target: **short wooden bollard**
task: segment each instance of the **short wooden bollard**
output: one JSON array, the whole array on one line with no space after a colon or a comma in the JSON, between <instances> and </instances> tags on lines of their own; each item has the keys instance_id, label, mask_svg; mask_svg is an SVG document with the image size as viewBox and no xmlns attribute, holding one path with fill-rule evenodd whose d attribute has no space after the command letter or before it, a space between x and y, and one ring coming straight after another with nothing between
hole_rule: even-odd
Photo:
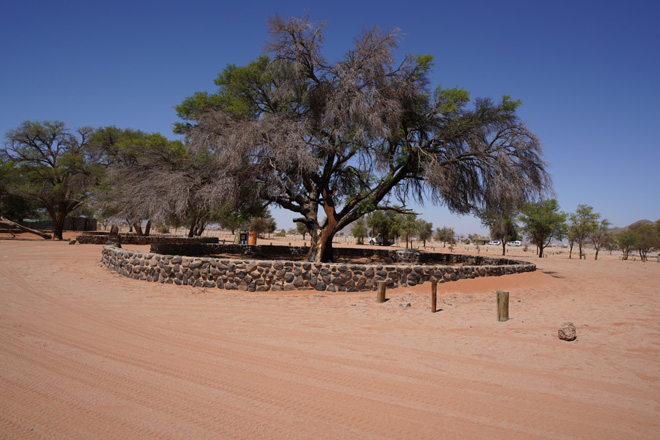
<instances>
[{"instance_id":1,"label":"short wooden bollard","mask_svg":"<svg viewBox=\"0 0 660 440\"><path fill-rule=\"evenodd\" d=\"M431 285L431 309L432 313L436 313L437 307L437 280L432 280Z\"/></svg>"},{"instance_id":2,"label":"short wooden bollard","mask_svg":"<svg viewBox=\"0 0 660 440\"><path fill-rule=\"evenodd\" d=\"M379 281L378 283L377 298L377 303L384 303L385 301L386 285L385 281Z\"/></svg>"},{"instance_id":3,"label":"short wooden bollard","mask_svg":"<svg viewBox=\"0 0 660 440\"><path fill-rule=\"evenodd\" d=\"M509 291L496 291L497 297L497 311L498 321L507 321L509 318Z\"/></svg>"}]
</instances>

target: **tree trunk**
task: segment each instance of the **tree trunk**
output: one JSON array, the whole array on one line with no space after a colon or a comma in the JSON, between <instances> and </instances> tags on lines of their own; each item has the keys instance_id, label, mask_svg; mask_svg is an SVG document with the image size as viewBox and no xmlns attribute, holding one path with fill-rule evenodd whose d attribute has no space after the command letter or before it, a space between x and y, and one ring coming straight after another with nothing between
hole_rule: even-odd
<instances>
[{"instance_id":1,"label":"tree trunk","mask_svg":"<svg viewBox=\"0 0 660 440\"><path fill-rule=\"evenodd\" d=\"M537 245L539 249L539 258L543 258L543 253L544 247L541 245Z\"/></svg>"},{"instance_id":2,"label":"tree trunk","mask_svg":"<svg viewBox=\"0 0 660 440\"><path fill-rule=\"evenodd\" d=\"M151 235L150 234L150 230L152 225L152 221L149 219L145 227L144 235L147 236Z\"/></svg>"},{"instance_id":3,"label":"tree trunk","mask_svg":"<svg viewBox=\"0 0 660 440\"><path fill-rule=\"evenodd\" d=\"M505 245L506 247L506 243L503 239L502 242L502 256L505 256L506 254L506 250Z\"/></svg>"},{"instance_id":4,"label":"tree trunk","mask_svg":"<svg viewBox=\"0 0 660 440\"><path fill-rule=\"evenodd\" d=\"M57 213L53 219L53 235L55 239L59 240L63 240L63 230L67 212L61 204L62 208L58 209Z\"/></svg>"},{"instance_id":5,"label":"tree trunk","mask_svg":"<svg viewBox=\"0 0 660 440\"><path fill-rule=\"evenodd\" d=\"M135 221L133 224L133 228L135 229L135 234L136 232L137 236L143 236L143 232L140 221Z\"/></svg>"},{"instance_id":6,"label":"tree trunk","mask_svg":"<svg viewBox=\"0 0 660 440\"><path fill-rule=\"evenodd\" d=\"M318 234L312 234L310 241L310 249L307 256L307 260L311 262L329 262L333 261L333 248L332 243L335 233L334 228L328 225L320 230Z\"/></svg>"},{"instance_id":7,"label":"tree trunk","mask_svg":"<svg viewBox=\"0 0 660 440\"><path fill-rule=\"evenodd\" d=\"M44 233L40 231L23 226L17 223L0 216L0 224L4 225L10 228L13 228L37 235L45 239L51 239L52 237L51 235Z\"/></svg>"}]
</instances>

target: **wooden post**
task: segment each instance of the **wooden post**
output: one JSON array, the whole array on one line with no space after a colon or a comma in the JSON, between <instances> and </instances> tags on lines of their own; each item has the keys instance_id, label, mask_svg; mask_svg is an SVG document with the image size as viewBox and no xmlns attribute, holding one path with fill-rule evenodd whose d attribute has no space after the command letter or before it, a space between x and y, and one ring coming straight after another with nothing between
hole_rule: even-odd
<instances>
[{"instance_id":1,"label":"wooden post","mask_svg":"<svg viewBox=\"0 0 660 440\"><path fill-rule=\"evenodd\" d=\"M377 303L383 303L385 302L386 292L386 285L385 281L379 281L378 284L377 299Z\"/></svg>"},{"instance_id":2,"label":"wooden post","mask_svg":"<svg viewBox=\"0 0 660 440\"><path fill-rule=\"evenodd\" d=\"M497 297L497 311L498 321L507 321L509 318L509 291L496 291Z\"/></svg>"},{"instance_id":3,"label":"wooden post","mask_svg":"<svg viewBox=\"0 0 660 440\"><path fill-rule=\"evenodd\" d=\"M437 280L432 280L431 285L431 309L432 313L436 313L437 307Z\"/></svg>"}]
</instances>

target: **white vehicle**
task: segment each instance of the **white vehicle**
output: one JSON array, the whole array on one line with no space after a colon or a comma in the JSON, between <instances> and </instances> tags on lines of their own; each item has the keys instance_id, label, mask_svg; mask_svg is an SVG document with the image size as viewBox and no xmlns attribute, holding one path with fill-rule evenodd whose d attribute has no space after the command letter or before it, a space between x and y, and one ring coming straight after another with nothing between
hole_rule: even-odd
<instances>
[{"instance_id":1,"label":"white vehicle","mask_svg":"<svg viewBox=\"0 0 660 440\"><path fill-rule=\"evenodd\" d=\"M488 244L488 245L497 246L501 245L501 242L499 241L490 241Z\"/></svg>"},{"instance_id":2,"label":"white vehicle","mask_svg":"<svg viewBox=\"0 0 660 440\"><path fill-rule=\"evenodd\" d=\"M521 241L511 241L513 242L508 242L507 245L512 246L518 247L522 246L522 245Z\"/></svg>"}]
</instances>

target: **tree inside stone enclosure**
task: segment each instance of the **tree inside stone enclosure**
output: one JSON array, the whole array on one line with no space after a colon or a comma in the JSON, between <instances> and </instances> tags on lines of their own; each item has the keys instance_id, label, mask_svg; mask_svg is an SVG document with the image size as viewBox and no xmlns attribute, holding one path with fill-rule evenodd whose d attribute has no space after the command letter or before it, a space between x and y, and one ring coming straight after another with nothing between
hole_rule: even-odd
<instances>
[{"instance_id":1,"label":"tree inside stone enclosure","mask_svg":"<svg viewBox=\"0 0 660 440\"><path fill-rule=\"evenodd\" d=\"M224 185L230 178L235 189L224 194L227 199L248 189L258 198L298 214L294 221L305 224L311 236L309 261L331 261L333 256L332 241L338 232L366 214L379 209L395 209L403 213L409 213L410 201L442 204L455 213L468 214L492 205L504 196L523 202L539 198L550 186L550 177L546 172L539 140L515 114L520 102L505 96L498 102L487 99L476 99L470 104L470 94L461 88L431 88L429 76L433 63L430 55L406 55L396 62L395 53L400 36L398 29L383 33L375 28L357 37L353 46L337 61L328 61L322 53L324 24L316 25L306 18L284 20L276 16L269 20L268 55L261 56L246 66L229 65L217 76L217 93L197 92L176 108L183 121L176 126L194 148L210 152L223 169Z\"/></svg>"}]
</instances>

